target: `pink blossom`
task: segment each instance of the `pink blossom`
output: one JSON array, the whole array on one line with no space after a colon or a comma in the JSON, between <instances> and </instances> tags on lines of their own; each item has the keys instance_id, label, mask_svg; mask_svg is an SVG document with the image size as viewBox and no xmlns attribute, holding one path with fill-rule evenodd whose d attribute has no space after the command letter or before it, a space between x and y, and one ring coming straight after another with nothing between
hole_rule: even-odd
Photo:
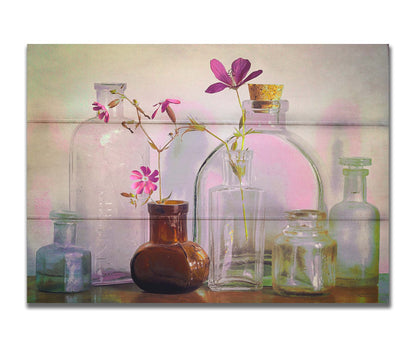
<instances>
[{"instance_id":1,"label":"pink blossom","mask_svg":"<svg viewBox=\"0 0 416 347\"><path fill-rule=\"evenodd\" d=\"M101 121L104 117L104 122L107 123L108 123L109 119L109 113L105 106L97 102L95 102L91 105L95 106L93 108L94 111L97 111L98 115L98 117Z\"/></svg>"},{"instance_id":2,"label":"pink blossom","mask_svg":"<svg viewBox=\"0 0 416 347\"><path fill-rule=\"evenodd\" d=\"M154 170L151 174L151 168L143 166L140 168L142 172L135 170L132 171L132 175L129 177L133 180L139 180L132 184L132 189L135 189L137 194L142 194L144 190L146 194L151 194L152 192L157 190L157 186L154 183L158 182L159 177L157 177L159 173L158 170Z\"/></svg>"},{"instance_id":3,"label":"pink blossom","mask_svg":"<svg viewBox=\"0 0 416 347\"><path fill-rule=\"evenodd\" d=\"M156 115L156 114L160 107L161 107L161 111L162 113L165 112L168 107L170 103L176 104L180 104L180 100L174 99L166 99L162 102L160 102L154 105L153 106L153 107L157 106L156 110L153 113L151 118L154 119Z\"/></svg>"},{"instance_id":4,"label":"pink blossom","mask_svg":"<svg viewBox=\"0 0 416 347\"><path fill-rule=\"evenodd\" d=\"M239 58L232 63L231 71L227 72L224 66L221 62L216 59L212 59L210 62L211 69L217 79L221 81L213 84L208 87L205 92L210 93L216 93L221 91L226 88L237 89L242 85L248 81L253 79L258 76L264 71L258 70L251 73L246 78L246 76L251 66L250 60Z\"/></svg>"}]
</instances>

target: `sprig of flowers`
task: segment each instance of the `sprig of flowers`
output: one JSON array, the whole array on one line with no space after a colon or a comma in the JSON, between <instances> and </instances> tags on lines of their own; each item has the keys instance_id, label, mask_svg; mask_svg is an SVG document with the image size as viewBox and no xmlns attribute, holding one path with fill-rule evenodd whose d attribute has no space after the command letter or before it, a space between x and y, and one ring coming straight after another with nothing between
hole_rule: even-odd
<instances>
[{"instance_id":1,"label":"sprig of flowers","mask_svg":"<svg viewBox=\"0 0 416 347\"><path fill-rule=\"evenodd\" d=\"M239 122L239 130L238 134L241 136L237 136L233 146L234 151L237 146L237 142L238 138L241 138L241 150L244 150L245 136L249 134L249 133L245 131L245 125L246 119L245 110L242 105L238 90L243 85L247 82L259 76L264 71L258 70L251 72L247 77L247 74L251 67L251 64L249 60L242 58L238 58L231 64L231 69L227 72L223 64L218 59L212 59L210 62L211 69L217 79L221 81L213 84L208 87L205 92L208 93L217 93L227 88L235 90L242 115Z\"/></svg>"},{"instance_id":2,"label":"sprig of flowers","mask_svg":"<svg viewBox=\"0 0 416 347\"><path fill-rule=\"evenodd\" d=\"M133 170L129 178L135 181L131 186L135 193L129 193L123 192L121 195L130 199L130 203L137 207L138 195L147 194L148 196L143 205L147 203L151 198L152 194L156 191L158 187L155 183L159 183L159 199L155 203L165 203L170 197L172 193L162 199L161 153L168 149L170 145L179 134L180 130L188 127L176 127L176 116L170 104L180 104L180 100L174 99L166 99L153 105L156 108L150 117L140 106L136 99L131 99L124 94L111 89L111 94L115 95L116 99L112 100L107 106L111 108L117 107L121 101L125 100L131 104L136 110L137 120L123 121L121 125L133 134L139 128L146 138L150 147L157 152L158 160L158 166L157 170L152 171L148 166L141 166L140 170ZM146 130L142 122L142 117L149 119L154 119L160 109L161 113L165 112L174 125L174 131L169 133L169 140L161 146L158 146ZM106 124L109 120L109 113L106 107L98 102L93 102L93 110L97 111L98 118L103 119Z\"/></svg>"},{"instance_id":3,"label":"sprig of flowers","mask_svg":"<svg viewBox=\"0 0 416 347\"><path fill-rule=\"evenodd\" d=\"M238 144L238 140L241 139L241 153L244 158L244 154L245 136L256 132L253 129L245 130L246 115L239 96L238 89L247 82L259 76L263 71L258 69L246 76L251 67L250 60L239 58L232 63L231 69L227 72L223 64L218 59L212 59L210 62L211 69L217 79L221 81L213 84L208 87L205 92L210 94L220 92L227 88L235 90L242 115L239 122L239 128L235 130L232 138L234 140L230 148L227 142L216 135L205 126L199 123L194 118L189 118L191 125L185 132L194 131L204 131L219 140L225 147L227 151L229 159L229 163L233 172L239 179L241 196L246 239L248 238L248 234L244 198L244 193L242 185L242 179L245 174L245 166L240 166L244 159L239 157L234 161L230 151L236 151Z\"/></svg>"}]
</instances>

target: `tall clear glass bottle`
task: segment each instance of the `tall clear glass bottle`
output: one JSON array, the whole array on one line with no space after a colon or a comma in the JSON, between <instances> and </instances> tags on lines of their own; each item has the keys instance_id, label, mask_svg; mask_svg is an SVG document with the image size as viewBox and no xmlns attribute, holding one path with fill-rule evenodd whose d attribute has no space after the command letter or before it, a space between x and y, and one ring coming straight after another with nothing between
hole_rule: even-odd
<instances>
[{"instance_id":1,"label":"tall clear glass bottle","mask_svg":"<svg viewBox=\"0 0 416 347\"><path fill-rule=\"evenodd\" d=\"M246 129L252 129L257 132L245 136L245 147L253 151L253 174L256 180L256 186L265 191L265 235L264 276L263 286L272 286L271 270L273 241L275 237L286 225L285 212L289 210L302 209L312 209L327 212L324 198L321 169L315 154L301 138L286 128L286 114L289 104L287 100L280 100L280 95L270 95L267 91L267 85L249 85L251 100L243 101L246 117ZM209 253L209 190L213 187L220 185L222 181L221 171L223 154L226 146L220 145L209 155L200 168L195 181L194 192L194 223L193 228L194 240ZM265 92L258 97L259 93L253 96L252 90L260 90ZM229 145L233 141L231 137L228 141Z\"/></svg>"},{"instance_id":2,"label":"tall clear glass bottle","mask_svg":"<svg viewBox=\"0 0 416 347\"><path fill-rule=\"evenodd\" d=\"M209 245L210 253L210 268L208 285L210 289L216 291L239 290L259 290L263 287L264 251L264 242L265 238L264 227L264 203L263 199L264 191L252 186L252 151L232 151L229 156L227 152L223 152L223 171L224 181L222 185L210 189L210 210L209 214L210 232L210 241ZM241 182L230 164L230 159L241 171Z\"/></svg>"},{"instance_id":3,"label":"tall clear glass bottle","mask_svg":"<svg viewBox=\"0 0 416 347\"><path fill-rule=\"evenodd\" d=\"M40 291L69 293L87 290L91 284L91 255L90 251L75 245L76 237L76 233L77 215L72 211L51 211L50 218L54 223L54 236L52 244L42 247L36 252L36 281L37 287Z\"/></svg>"},{"instance_id":4,"label":"tall clear glass bottle","mask_svg":"<svg viewBox=\"0 0 416 347\"><path fill-rule=\"evenodd\" d=\"M379 270L379 250L380 216L378 209L374 206L367 202L367 196L366 177L370 170L363 168L372 164L371 158L354 157L352 158L340 158L340 164L344 166L343 173L345 177L344 182L344 197L342 201L331 208L329 216L329 223L330 235L338 242L338 251L336 273L336 282L338 286L354 287L359 286L373 286L378 284Z\"/></svg>"},{"instance_id":5,"label":"tall clear glass bottle","mask_svg":"<svg viewBox=\"0 0 416 347\"><path fill-rule=\"evenodd\" d=\"M138 244L148 241L148 234L146 224L147 218L145 209L139 208L135 209L120 193L130 191L131 180L129 179L131 171L142 165L147 165L149 161L149 154L148 147L143 136L139 133L132 134L120 125L122 121L127 121L123 114L123 107L122 102L116 107L109 110L110 116L108 124L94 117L80 124L74 132L71 143L70 158L70 208L78 212L81 219L79 223L84 231L78 240L79 244L91 250L93 259L92 266L92 285L100 285L124 283L132 282L129 265L131 256ZM97 102L105 106L115 98L109 91L125 92L126 84L106 84L96 83Z\"/></svg>"}]
</instances>

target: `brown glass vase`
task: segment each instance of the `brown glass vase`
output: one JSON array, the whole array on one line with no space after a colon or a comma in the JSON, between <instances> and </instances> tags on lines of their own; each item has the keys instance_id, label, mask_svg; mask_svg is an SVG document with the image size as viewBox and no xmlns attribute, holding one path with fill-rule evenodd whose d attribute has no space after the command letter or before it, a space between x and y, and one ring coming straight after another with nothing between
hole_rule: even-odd
<instances>
[{"instance_id":1,"label":"brown glass vase","mask_svg":"<svg viewBox=\"0 0 416 347\"><path fill-rule=\"evenodd\" d=\"M150 241L140 246L132 257L130 265L132 278L138 287L148 292L157 293L183 293L192 291L200 287L207 279L209 271L209 258L205 251L197 244L187 239L187 221L188 203L184 201L169 200L163 204L148 203L150 234Z\"/></svg>"}]
</instances>

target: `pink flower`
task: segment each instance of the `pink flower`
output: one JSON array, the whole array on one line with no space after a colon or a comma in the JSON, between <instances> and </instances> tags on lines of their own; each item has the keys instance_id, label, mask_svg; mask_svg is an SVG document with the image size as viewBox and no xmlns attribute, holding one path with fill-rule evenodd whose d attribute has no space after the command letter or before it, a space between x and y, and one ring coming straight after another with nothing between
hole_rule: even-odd
<instances>
[{"instance_id":1,"label":"pink flower","mask_svg":"<svg viewBox=\"0 0 416 347\"><path fill-rule=\"evenodd\" d=\"M93 108L93 110L98 112L98 117L100 120L104 118L104 122L107 123L108 123L109 119L109 113L105 106L97 102L95 102L91 105L95 106Z\"/></svg>"},{"instance_id":2,"label":"pink flower","mask_svg":"<svg viewBox=\"0 0 416 347\"><path fill-rule=\"evenodd\" d=\"M151 168L143 166L139 169L141 169L142 173L137 170L133 170L130 179L139 181L132 183L132 189L135 189L137 194L142 194L144 190L145 194L151 194L152 192L157 190L157 186L154 183L158 182L159 178L157 177L159 173L158 170L154 170L151 174Z\"/></svg>"},{"instance_id":3,"label":"pink flower","mask_svg":"<svg viewBox=\"0 0 416 347\"><path fill-rule=\"evenodd\" d=\"M158 104L153 105L153 107L157 106L157 108L153 113L151 118L154 119L159 108L161 107L161 111L162 113L166 111L168 108L170 103L176 104L180 104L180 100L174 99L165 99L165 101L157 103ZM175 121L175 119L174 121L168 111L168 113L169 117L171 118L174 123Z\"/></svg>"},{"instance_id":4,"label":"pink flower","mask_svg":"<svg viewBox=\"0 0 416 347\"><path fill-rule=\"evenodd\" d=\"M237 89L242 85L248 81L253 79L258 76L264 71L259 70L252 72L247 78L246 76L251 66L250 60L239 58L232 63L231 71L227 73L224 66L221 62L216 59L212 59L210 62L211 69L217 79L221 81L213 84L208 87L205 92L210 93L216 93L221 91L226 88Z\"/></svg>"}]
</instances>

